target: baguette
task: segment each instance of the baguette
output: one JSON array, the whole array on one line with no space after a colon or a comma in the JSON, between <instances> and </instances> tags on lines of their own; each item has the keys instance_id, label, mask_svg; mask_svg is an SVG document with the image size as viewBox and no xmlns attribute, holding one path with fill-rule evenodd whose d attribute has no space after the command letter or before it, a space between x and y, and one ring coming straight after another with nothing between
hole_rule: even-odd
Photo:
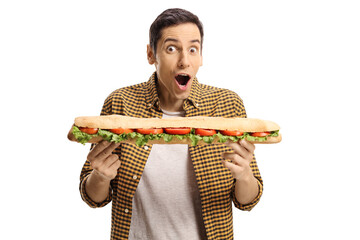
<instances>
[{"instance_id":1,"label":"baguette","mask_svg":"<svg viewBox=\"0 0 360 240\"><path fill-rule=\"evenodd\" d=\"M227 141L237 141L244 138L253 143L277 143L281 141L282 137L278 132L280 128L277 124L271 121L251 118L235 118L213 117L200 116L192 117L179 117L159 119L160 118L140 118L118 115L109 115L107 116L88 116L75 118L74 124L68 135L69 140L83 143L96 143L104 139L110 141L134 143L141 146L147 143L152 144L187 144L194 145L217 144L222 144ZM216 135L201 137L193 133L182 136L177 135L173 137L168 134L158 134L155 136L143 136L136 133L136 129L156 129L179 128L185 128L196 129L213 129L217 131ZM119 128L126 129L131 129L135 131L134 133L117 135L106 130ZM242 136L232 137L220 134L221 130L238 131L245 133ZM95 129L99 129L99 132L95 134L88 134L78 131L84 128ZM263 131L270 134L263 137L255 137L251 135L254 133L262 133Z\"/></svg>"}]
</instances>

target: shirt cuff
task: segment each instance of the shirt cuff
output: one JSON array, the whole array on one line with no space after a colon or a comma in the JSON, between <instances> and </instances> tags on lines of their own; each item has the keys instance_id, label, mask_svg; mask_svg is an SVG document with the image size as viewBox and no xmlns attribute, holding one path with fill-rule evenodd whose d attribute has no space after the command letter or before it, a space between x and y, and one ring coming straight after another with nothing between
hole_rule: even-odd
<instances>
[{"instance_id":1,"label":"shirt cuff","mask_svg":"<svg viewBox=\"0 0 360 240\"><path fill-rule=\"evenodd\" d=\"M86 176L85 176L81 182L80 183L80 191L81 197L85 203L87 203L90 207L94 208L98 208L103 207L109 203L112 199L112 190L110 186L108 197L107 195L107 197L104 201L100 202L99 203L92 200L87 194L85 189L85 185L90 174Z\"/></svg>"},{"instance_id":2,"label":"shirt cuff","mask_svg":"<svg viewBox=\"0 0 360 240\"><path fill-rule=\"evenodd\" d=\"M233 196L232 195L234 206L237 208L241 210L248 211L252 210L259 201L262 195L263 191L263 186L262 182L258 179L257 179L259 190L259 192L255 199L251 202L247 204L241 204L241 203L237 201L235 194L235 180L234 183L233 188L234 188L232 192Z\"/></svg>"}]
</instances>

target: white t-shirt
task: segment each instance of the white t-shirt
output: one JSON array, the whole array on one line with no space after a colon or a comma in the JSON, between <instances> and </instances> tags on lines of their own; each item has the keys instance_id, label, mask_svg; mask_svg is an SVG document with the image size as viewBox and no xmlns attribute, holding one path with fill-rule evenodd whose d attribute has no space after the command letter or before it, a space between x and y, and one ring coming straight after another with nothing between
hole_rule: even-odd
<instances>
[{"instance_id":1,"label":"white t-shirt","mask_svg":"<svg viewBox=\"0 0 360 240\"><path fill-rule=\"evenodd\" d=\"M188 149L188 145L184 144L154 144L149 156L132 202L132 216L129 237L130 240L147 239L161 240L182 239L201 240L206 239L205 230L201 212L201 205L199 192L193 166ZM168 112L163 110L163 118L184 116L184 112Z\"/></svg>"}]
</instances>

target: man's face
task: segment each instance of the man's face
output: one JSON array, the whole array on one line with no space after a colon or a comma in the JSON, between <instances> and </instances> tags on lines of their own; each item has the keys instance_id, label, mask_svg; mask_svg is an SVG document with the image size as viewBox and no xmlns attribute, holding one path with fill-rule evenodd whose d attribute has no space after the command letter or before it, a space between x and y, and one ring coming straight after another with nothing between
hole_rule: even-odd
<instances>
[{"instance_id":1,"label":"man's face","mask_svg":"<svg viewBox=\"0 0 360 240\"><path fill-rule=\"evenodd\" d=\"M167 101L162 105L170 105L170 104L179 106L189 96L193 80L196 75L199 68L202 64L201 45L201 36L198 27L192 23L187 23L169 27L162 30L162 35L157 44L156 58L154 55L149 45L148 46L148 62L155 65L159 83L159 93L160 101Z\"/></svg>"}]
</instances>

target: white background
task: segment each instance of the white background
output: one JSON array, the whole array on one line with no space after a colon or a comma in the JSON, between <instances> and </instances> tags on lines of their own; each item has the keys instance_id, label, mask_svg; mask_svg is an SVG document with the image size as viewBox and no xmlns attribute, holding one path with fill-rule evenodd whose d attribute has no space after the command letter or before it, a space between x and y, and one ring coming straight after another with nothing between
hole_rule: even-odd
<instances>
[{"instance_id":1,"label":"white background","mask_svg":"<svg viewBox=\"0 0 360 240\"><path fill-rule=\"evenodd\" d=\"M181 7L196 13L203 23L205 32L203 57L205 62L198 74L199 82L234 90L243 98L249 116L273 120L282 127L283 141L275 145L257 145L256 155L265 186L264 194L259 204L250 212L234 211L234 239L359 239L359 144L359 88L356 82L360 80L360 9L358 1L307 0L297 1L176 1L82 1L78 0L46 1L14 1L0 2L0 35L1 123L2 127L0 173L1 228L0 239L109 239L111 204L101 209L92 209L82 202L78 190L79 175L89 148L67 140L66 135L75 117L82 115L98 115L104 100L110 92L118 88L146 81L155 68L146 62L146 48L149 26L159 13L170 7Z\"/></svg>"}]
</instances>

